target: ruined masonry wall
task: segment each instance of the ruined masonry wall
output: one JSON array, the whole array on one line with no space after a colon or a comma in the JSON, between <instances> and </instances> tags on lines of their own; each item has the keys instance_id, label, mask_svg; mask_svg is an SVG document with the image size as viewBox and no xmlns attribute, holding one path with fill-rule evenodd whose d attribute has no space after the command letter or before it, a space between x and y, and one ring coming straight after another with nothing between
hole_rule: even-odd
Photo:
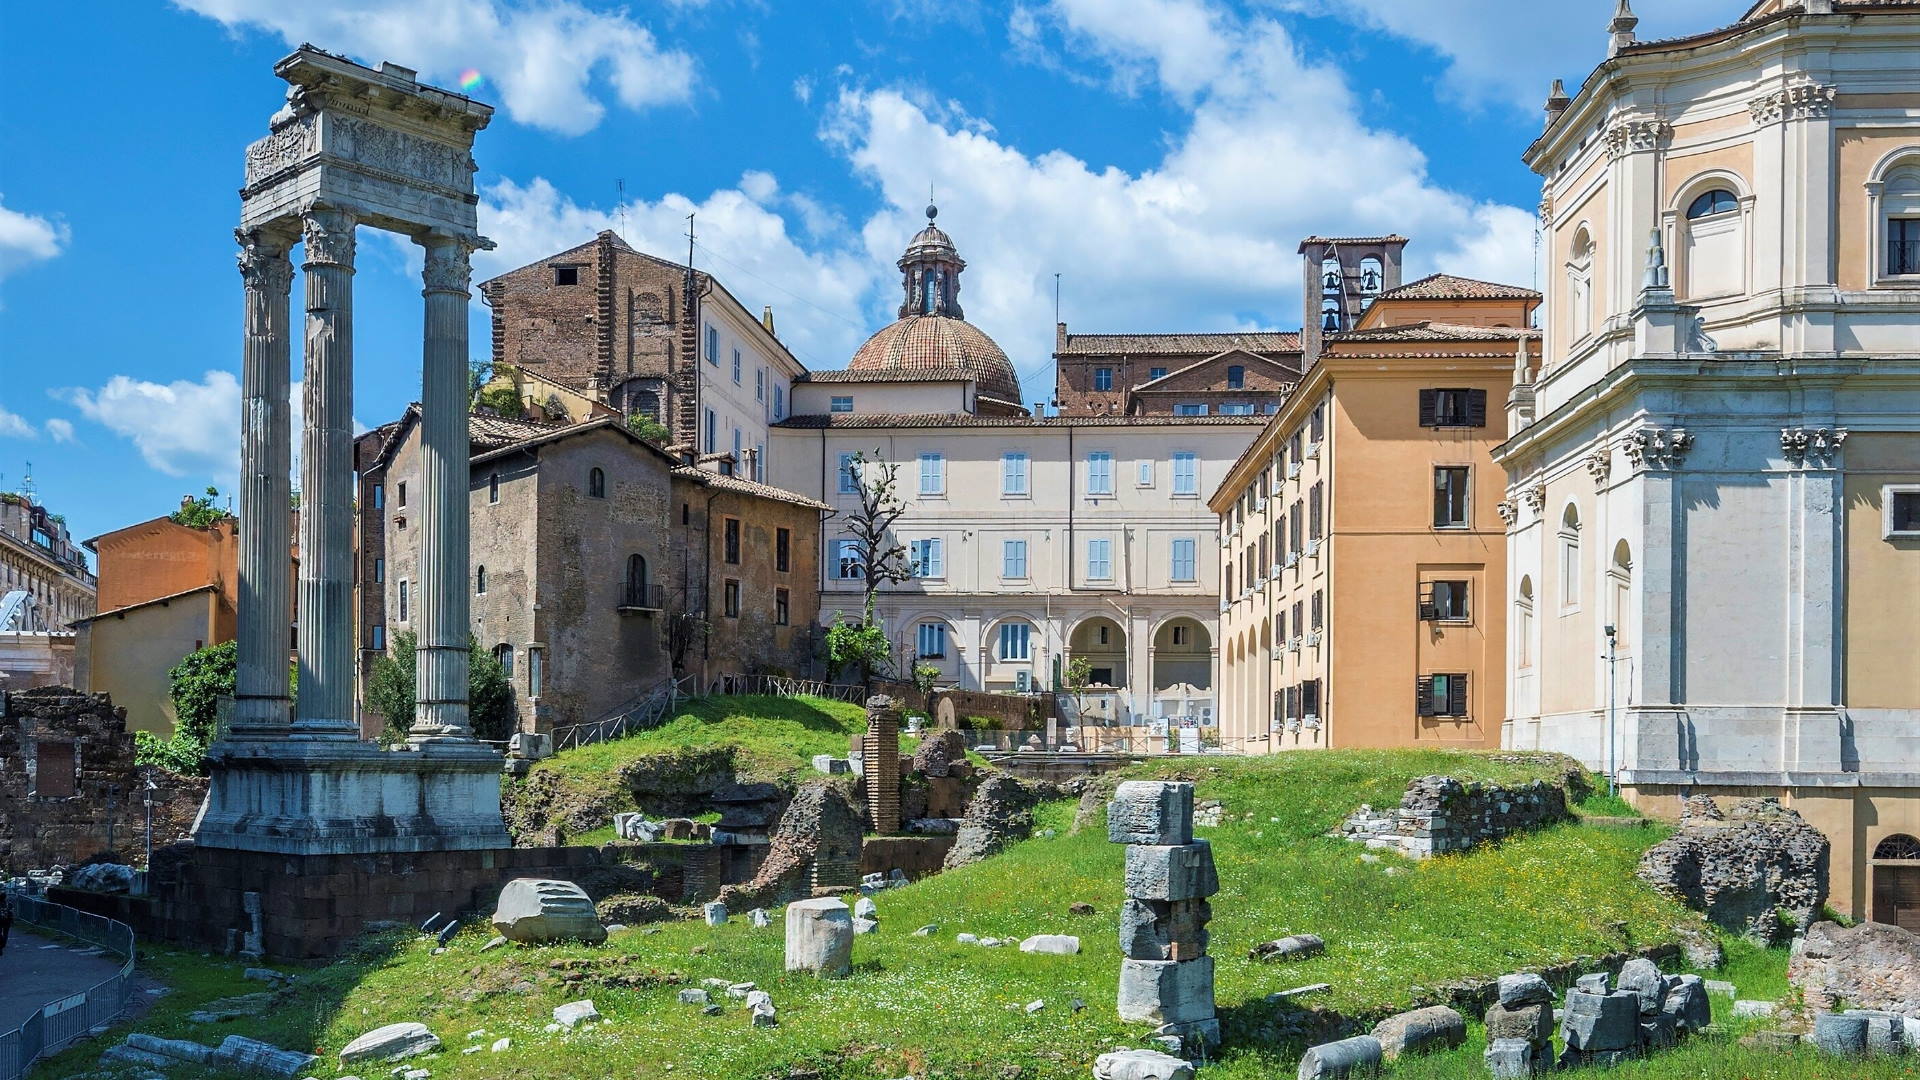
<instances>
[{"instance_id":1,"label":"ruined masonry wall","mask_svg":"<svg viewBox=\"0 0 1920 1080\"><path fill-rule=\"evenodd\" d=\"M1534 781L1517 789L1441 776L1427 776L1410 783L1399 807L1378 811L1365 804L1342 824L1338 834L1376 849L1394 850L1413 858L1464 851L1521 832L1570 818L1564 789L1545 781Z\"/></svg>"}]
</instances>

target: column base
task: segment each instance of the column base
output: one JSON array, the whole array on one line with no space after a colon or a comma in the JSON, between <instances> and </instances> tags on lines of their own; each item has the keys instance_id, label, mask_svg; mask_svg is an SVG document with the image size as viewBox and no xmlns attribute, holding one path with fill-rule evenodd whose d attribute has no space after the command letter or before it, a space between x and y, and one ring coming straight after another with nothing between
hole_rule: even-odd
<instances>
[{"instance_id":1,"label":"column base","mask_svg":"<svg viewBox=\"0 0 1920 1080\"><path fill-rule=\"evenodd\" d=\"M512 846L500 813L501 754L484 745L436 743L399 751L384 751L367 742L315 739L259 741L223 740L210 748L211 784L193 835L200 847L298 854L349 854L506 848Z\"/></svg>"}]
</instances>

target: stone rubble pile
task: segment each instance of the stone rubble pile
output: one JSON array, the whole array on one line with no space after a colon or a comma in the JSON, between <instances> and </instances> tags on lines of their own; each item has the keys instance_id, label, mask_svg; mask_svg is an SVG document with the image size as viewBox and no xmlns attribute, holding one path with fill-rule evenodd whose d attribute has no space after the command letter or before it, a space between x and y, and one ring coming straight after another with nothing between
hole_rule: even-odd
<instances>
[{"instance_id":1,"label":"stone rubble pile","mask_svg":"<svg viewBox=\"0 0 1920 1080\"><path fill-rule=\"evenodd\" d=\"M1220 888L1209 843L1192 837L1193 784L1183 782L1126 781L1118 785L1108 809L1108 839L1126 845L1125 900L1120 916L1120 943L1123 956L1117 1008L1122 1021L1157 1023L1157 1034L1179 1036L1183 1043L1202 1048L1218 1044L1220 1028L1215 1008L1213 959L1206 951L1211 910L1207 899Z\"/></svg>"},{"instance_id":2,"label":"stone rubble pile","mask_svg":"<svg viewBox=\"0 0 1920 1080\"><path fill-rule=\"evenodd\" d=\"M1539 779L1516 789L1436 775L1419 778L1409 784L1399 807L1379 811L1365 804L1346 820L1335 835L1366 844L1370 848L1396 851L1412 859L1463 851L1524 831L1570 818L1564 789Z\"/></svg>"},{"instance_id":3,"label":"stone rubble pile","mask_svg":"<svg viewBox=\"0 0 1920 1080\"><path fill-rule=\"evenodd\" d=\"M1723 814L1711 797L1695 796L1683 799L1681 824L1673 835L1652 847L1642 856L1637 875L1652 886L1705 913L1709 921L1767 944L1779 941L1786 932L1782 922L1808 928L1827 899L1831 844L1826 836L1776 799L1741 799Z\"/></svg>"}]
</instances>

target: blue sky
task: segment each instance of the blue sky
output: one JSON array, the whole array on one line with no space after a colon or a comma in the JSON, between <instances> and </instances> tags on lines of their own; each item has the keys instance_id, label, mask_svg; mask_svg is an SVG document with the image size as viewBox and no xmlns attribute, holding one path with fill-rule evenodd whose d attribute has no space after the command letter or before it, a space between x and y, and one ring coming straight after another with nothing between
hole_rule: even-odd
<instances>
[{"instance_id":1,"label":"blue sky","mask_svg":"<svg viewBox=\"0 0 1920 1080\"><path fill-rule=\"evenodd\" d=\"M477 141L482 230L501 246L475 264L479 280L619 226L636 247L680 258L687 212L697 211L698 261L751 306L773 305L782 337L811 368L836 368L897 304L896 258L933 186L945 225L970 263L962 298L969 316L1012 354L1031 400L1050 389L1054 273L1062 274L1063 316L1074 331L1292 329L1300 325L1296 242L1308 232L1409 234L1409 274L1438 270L1531 284L1534 178L1518 162L1553 76L1574 87L1602 57L1613 0L1026 0L1012 2L689 0L613 5L584 0L178 0L108 5L8 5L0 35L0 488L18 487L30 459L40 497L86 537L170 510L182 493L232 484L237 458L240 291L232 238L244 145L263 134L284 89L270 67L301 40L371 63L390 58L449 88L470 68L484 79L471 93L501 109ZM363 231L356 288L356 418L377 425L418 395L418 256L402 242ZM1639 0L1643 38L1690 32L1737 19L1743 0ZM475 358L485 358L485 308L474 302Z\"/></svg>"}]
</instances>

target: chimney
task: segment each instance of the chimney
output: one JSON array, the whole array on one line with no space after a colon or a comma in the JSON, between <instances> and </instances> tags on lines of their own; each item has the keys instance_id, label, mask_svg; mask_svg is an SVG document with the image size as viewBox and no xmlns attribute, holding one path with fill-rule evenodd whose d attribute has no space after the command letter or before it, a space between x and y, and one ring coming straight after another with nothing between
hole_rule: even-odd
<instances>
[{"instance_id":1,"label":"chimney","mask_svg":"<svg viewBox=\"0 0 1920 1080\"><path fill-rule=\"evenodd\" d=\"M763 326L768 333L777 337L773 313L770 305L764 305L761 322Z\"/></svg>"},{"instance_id":2,"label":"chimney","mask_svg":"<svg viewBox=\"0 0 1920 1080\"><path fill-rule=\"evenodd\" d=\"M1557 78L1553 82L1545 103L1545 128L1551 128L1570 105L1570 98L1566 92L1562 80Z\"/></svg>"}]
</instances>

